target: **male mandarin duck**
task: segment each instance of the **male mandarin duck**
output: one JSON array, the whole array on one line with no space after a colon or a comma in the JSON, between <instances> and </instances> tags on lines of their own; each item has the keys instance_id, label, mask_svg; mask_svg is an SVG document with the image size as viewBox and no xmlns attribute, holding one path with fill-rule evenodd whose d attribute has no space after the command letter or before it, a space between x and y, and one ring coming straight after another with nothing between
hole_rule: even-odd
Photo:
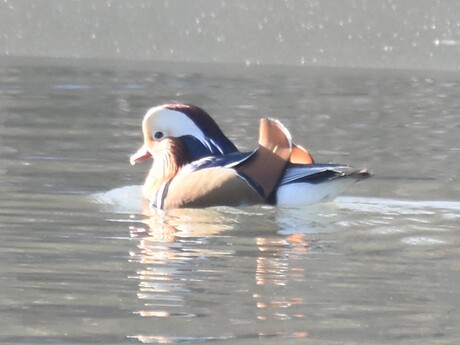
<instances>
[{"instance_id":1,"label":"male mandarin duck","mask_svg":"<svg viewBox=\"0 0 460 345\"><path fill-rule=\"evenodd\" d=\"M370 173L366 169L355 170L348 166L337 164L315 164L313 158L306 149L293 143L289 132L278 120L261 118L259 133L259 147L252 152L239 152L235 145L227 138L214 120L202 109L196 106L181 104L166 104L149 109L142 122L144 145L129 159L132 165L152 157L153 163L142 190L143 197L155 208L166 209L186 207L191 208L217 206L237 206L263 203L281 205L304 205L332 200L353 182L369 177Z\"/></svg>"}]
</instances>

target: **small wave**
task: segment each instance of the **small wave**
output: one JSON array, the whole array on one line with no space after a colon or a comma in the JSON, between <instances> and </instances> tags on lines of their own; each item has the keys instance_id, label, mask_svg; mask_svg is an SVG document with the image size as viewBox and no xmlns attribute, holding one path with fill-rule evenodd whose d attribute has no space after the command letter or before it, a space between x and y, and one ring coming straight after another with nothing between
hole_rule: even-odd
<instances>
[{"instance_id":1,"label":"small wave","mask_svg":"<svg viewBox=\"0 0 460 345\"><path fill-rule=\"evenodd\" d=\"M372 212L386 214L395 214L412 215L416 214L423 215L429 215L441 210L452 211L460 211L460 202L454 201L417 200L403 200L380 198L354 197L341 197L336 200L336 204L341 208L361 211L362 212Z\"/></svg>"},{"instance_id":2,"label":"small wave","mask_svg":"<svg viewBox=\"0 0 460 345\"><path fill-rule=\"evenodd\" d=\"M141 201L141 185L133 185L131 186L127 186L116 188L106 192L102 192L91 195L91 200L96 203L101 205L105 209L109 211L118 213L135 214L142 214Z\"/></svg>"},{"instance_id":3,"label":"small wave","mask_svg":"<svg viewBox=\"0 0 460 345\"><path fill-rule=\"evenodd\" d=\"M415 246L428 246L432 245L445 244L446 242L438 238L433 237L421 236L413 236L409 237L406 237L401 240L403 243Z\"/></svg>"}]
</instances>

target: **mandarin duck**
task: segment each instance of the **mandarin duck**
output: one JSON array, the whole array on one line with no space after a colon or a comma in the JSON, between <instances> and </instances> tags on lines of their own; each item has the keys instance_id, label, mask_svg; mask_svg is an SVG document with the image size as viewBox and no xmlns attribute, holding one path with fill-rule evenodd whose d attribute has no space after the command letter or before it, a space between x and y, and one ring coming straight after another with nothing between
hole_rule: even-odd
<instances>
[{"instance_id":1,"label":"mandarin duck","mask_svg":"<svg viewBox=\"0 0 460 345\"><path fill-rule=\"evenodd\" d=\"M197 106L181 104L166 104L149 109L142 122L143 146L129 158L132 165L148 159L154 159L142 190L142 195L152 207L160 209L183 208L194 208L216 206L235 206L259 204L286 205L305 205L334 200L348 185L371 176L366 169L356 170L347 165L335 164L316 164L308 151L302 147L293 143L289 132L278 120L263 118L260 122L258 148L251 152L240 152L236 147L225 135L209 114Z\"/></svg>"}]
</instances>

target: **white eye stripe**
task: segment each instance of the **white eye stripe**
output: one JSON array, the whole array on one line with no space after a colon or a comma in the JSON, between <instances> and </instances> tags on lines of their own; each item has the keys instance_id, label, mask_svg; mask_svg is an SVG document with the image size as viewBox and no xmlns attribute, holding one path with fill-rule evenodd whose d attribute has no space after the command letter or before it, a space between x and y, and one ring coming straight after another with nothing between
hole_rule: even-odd
<instances>
[{"instance_id":1,"label":"white eye stripe","mask_svg":"<svg viewBox=\"0 0 460 345\"><path fill-rule=\"evenodd\" d=\"M179 137L185 135L192 135L201 141L205 141L203 132L187 115L179 111L167 109L163 106L159 106L150 109L147 113L144 118L143 126L148 126L153 139L159 139L154 136L160 131L164 137Z\"/></svg>"}]
</instances>

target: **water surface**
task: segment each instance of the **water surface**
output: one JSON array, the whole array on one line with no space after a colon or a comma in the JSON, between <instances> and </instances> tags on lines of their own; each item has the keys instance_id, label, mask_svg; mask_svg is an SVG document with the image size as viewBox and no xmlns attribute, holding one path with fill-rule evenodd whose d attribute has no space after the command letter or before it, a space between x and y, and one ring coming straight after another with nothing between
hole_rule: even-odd
<instances>
[{"instance_id":1,"label":"water surface","mask_svg":"<svg viewBox=\"0 0 460 345\"><path fill-rule=\"evenodd\" d=\"M106 66L97 63L58 65L44 59L40 66L9 63L0 67L0 192L1 206L0 297L1 344L121 344L138 343L325 344L456 344L460 339L459 253L460 187L458 182L459 160L459 76L418 72L284 68L243 68L223 65L211 67L194 65ZM337 162L369 167L377 176L354 186L334 203L306 208L287 209L264 206L157 212L148 217L140 211L134 186L141 184L148 166L129 166L128 158L141 142L140 121L148 107L170 101L190 102L207 109L241 150L254 148L260 116L276 116L291 130L295 141L308 147L319 162Z\"/></svg>"}]
</instances>

